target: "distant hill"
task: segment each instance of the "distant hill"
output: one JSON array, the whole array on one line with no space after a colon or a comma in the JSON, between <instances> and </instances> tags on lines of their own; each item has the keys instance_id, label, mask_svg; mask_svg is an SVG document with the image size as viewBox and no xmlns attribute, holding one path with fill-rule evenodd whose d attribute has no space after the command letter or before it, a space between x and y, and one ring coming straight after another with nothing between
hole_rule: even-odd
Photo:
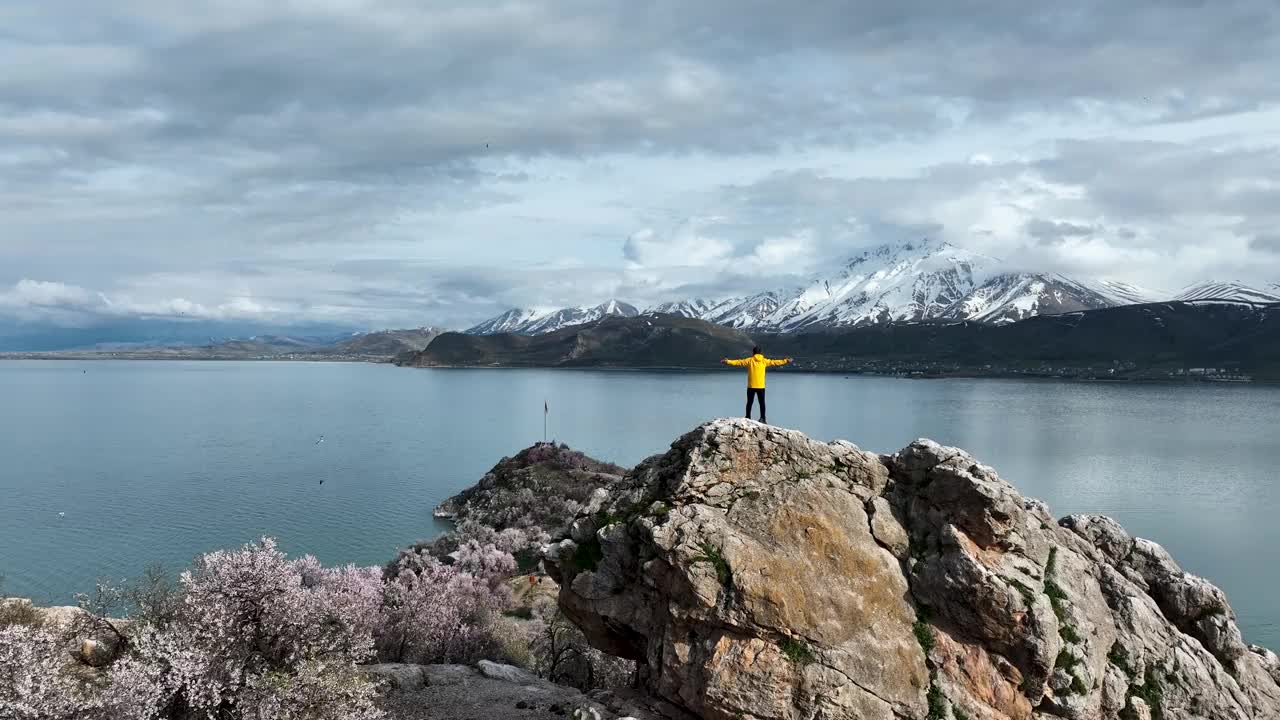
<instances>
[{"instance_id":1,"label":"distant hill","mask_svg":"<svg viewBox=\"0 0 1280 720\"><path fill-rule=\"evenodd\" d=\"M1174 298L1175 301L1194 301L1213 300L1227 302L1238 302L1259 304L1280 303L1280 286L1273 286L1268 290L1262 290L1234 281L1221 282L1217 281L1206 281L1188 287Z\"/></svg>"},{"instance_id":2,"label":"distant hill","mask_svg":"<svg viewBox=\"0 0 1280 720\"><path fill-rule=\"evenodd\" d=\"M72 350L81 351L204 346L257 337L290 337L316 344L336 343L351 336L352 328L323 324L309 324L290 326L248 322L161 319L157 318L121 318L86 327L63 327L5 323L0 319L0 352L50 352Z\"/></svg>"},{"instance_id":3,"label":"distant hill","mask_svg":"<svg viewBox=\"0 0 1280 720\"><path fill-rule=\"evenodd\" d=\"M979 322L907 322L796 333L754 335L772 357L795 356L798 370L934 375L1048 376L1132 379L1162 379L1184 377L1235 379L1244 375L1263 380L1280 380L1280 304L1264 306L1210 301L1131 305L1032 318L1003 325ZM403 359L402 364L419 367L450 366L561 367L586 366L621 367L714 367L721 357L746 355L753 339L742 332L694 319L669 315L643 315L636 318L610 318L541 336L443 334L424 351Z\"/></svg>"},{"instance_id":4,"label":"distant hill","mask_svg":"<svg viewBox=\"0 0 1280 720\"><path fill-rule=\"evenodd\" d=\"M752 339L742 332L700 320L671 315L648 314L637 317L609 316L588 324L572 326L552 333L537 335L506 334L490 335L473 335L462 333L445 333L436 338L426 350L399 360L400 364L417 367L457 366L610 367L715 367L722 357L746 355L752 346Z\"/></svg>"},{"instance_id":5,"label":"distant hill","mask_svg":"<svg viewBox=\"0 0 1280 720\"><path fill-rule=\"evenodd\" d=\"M1252 306L1248 304L1216 302L1168 302L1035 317L1002 327L972 322L949 324L907 323L833 331L770 336L766 342L774 354L789 354L801 359L800 366L821 369L893 369L925 372L976 374L1037 374L1132 378L1155 378L1186 375L1185 371L1215 369L1217 375L1244 374L1267 380L1280 380L1280 304Z\"/></svg>"},{"instance_id":6,"label":"distant hill","mask_svg":"<svg viewBox=\"0 0 1280 720\"><path fill-rule=\"evenodd\" d=\"M400 355L416 353L427 347L441 332L437 328L424 327L413 329L388 330L323 337L280 335L261 335L212 341L201 344L141 345L116 344L84 349L41 352L9 353L14 356L62 358L231 360L268 360L277 359L389 361Z\"/></svg>"},{"instance_id":7,"label":"distant hill","mask_svg":"<svg viewBox=\"0 0 1280 720\"><path fill-rule=\"evenodd\" d=\"M441 334L442 330L432 327L422 327L414 329L386 330L358 334L333 346L331 352L342 354L365 355L391 358L407 352L411 353L423 350L437 337Z\"/></svg>"}]
</instances>

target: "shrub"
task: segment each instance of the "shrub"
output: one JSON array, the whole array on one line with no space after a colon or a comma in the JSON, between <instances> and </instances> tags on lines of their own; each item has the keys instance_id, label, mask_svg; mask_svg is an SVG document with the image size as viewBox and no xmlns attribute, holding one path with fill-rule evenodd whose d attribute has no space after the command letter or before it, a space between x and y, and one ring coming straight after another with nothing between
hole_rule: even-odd
<instances>
[{"instance_id":1,"label":"shrub","mask_svg":"<svg viewBox=\"0 0 1280 720\"><path fill-rule=\"evenodd\" d=\"M625 687L631 684L636 667L634 662L608 655L591 646L580 629L567 619L553 602L535 608L536 619L531 623L532 635L531 648L535 673L553 682L571 686L584 691Z\"/></svg>"},{"instance_id":2,"label":"shrub","mask_svg":"<svg viewBox=\"0 0 1280 720\"><path fill-rule=\"evenodd\" d=\"M936 643L933 627L923 618L916 621L913 626L913 632L922 650L927 658L934 648Z\"/></svg>"},{"instance_id":3,"label":"shrub","mask_svg":"<svg viewBox=\"0 0 1280 720\"><path fill-rule=\"evenodd\" d=\"M498 549L494 544L481 544L473 540L460 546L456 554L455 567L461 572L485 579L499 578L508 576L516 571L517 563L511 554Z\"/></svg>"},{"instance_id":4,"label":"shrub","mask_svg":"<svg viewBox=\"0 0 1280 720\"><path fill-rule=\"evenodd\" d=\"M13 599L7 601L0 599L0 629L15 626L21 626L34 627L42 624L42 616L39 610L25 600Z\"/></svg>"},{"instance_id":5,"label":"shrub","mask_svg":"<svg viewBox=\"0 0 1280 720\"><path fill-rule=\"evenodd\" d=\"M793 663L800 665L808 665L813 663L816 659L810 648L802 641L795 638L787 637L779 642L779 647L783 654Z\"/></svg>"},{"instance_id":6,"label":"shrub","mask_svg":"<svg viewBox=\"0 0 1280 720\"><path fill-rule=\"evenodd\" d=\"M501 643L488 629L491 620L510 604L505 588L484 578L476 577L428 557L419 560L420 567L411 572L402 571L395 579L387 581L385 591L385 622L378 640L378 657L386 662L439 663L466 663L485 658L497 652Z\"/></svg>"},{"instance_id":7,"label":"shrub","mask_svg":"<svg viewBox=\"0 0 1280 720\"><path fill-rule=\"evenodd\" d=\"M709 543L704 542L700 546L702 554L692 559L692 563L710 563L714 568L718 579L721 585L727 588L732 587L733 579L731 567L720 549Z\"/></svg>"},{"instance_id":8,"label":"shrub","mask_svg":"<svg viewBox=\"0 0 1280 720\"><path fill-rule=\"evenodd\" d=\"M127 585L124 591L124 599L128 605L132 607L136 620L161 628L166 627L176 618L181 607L182 599L181 590L166 569L160 565L153 565L147 568L143 577Z\"/></svg>"},{"instance_id":9,"label":"shrub","mask_svg":"<svg viewBox=\"0 0 1280 720\"><path fill-rule=\"evenodd\" d=\"M182 602L168 627L145 626L132 640L132 651L112 667L109 701L123 717L142 719L200 716L227 718L299 718L363 720L382 717L373 704L375 688L356 673L356 664L373 657L373 634L381 618L382 581L378 569L351 567L325 570L311 557L289 562L271 539L264 538L260 543L204 555L180 579Z\"/></svg>"},{"instance_id":10,"label":"shrub","mask_svg":"<svg viewBox=\"0 0 1280 720\"><path fill-rule=\"evenodd\" d=\"M0 717L15 720L87 720L106 717L100 700L94 697L93 689L84 685L67 671L67 655L64 638L44 628L25 625L13 625L0 629L0 683Z\"/></svg>"}]
</instances>

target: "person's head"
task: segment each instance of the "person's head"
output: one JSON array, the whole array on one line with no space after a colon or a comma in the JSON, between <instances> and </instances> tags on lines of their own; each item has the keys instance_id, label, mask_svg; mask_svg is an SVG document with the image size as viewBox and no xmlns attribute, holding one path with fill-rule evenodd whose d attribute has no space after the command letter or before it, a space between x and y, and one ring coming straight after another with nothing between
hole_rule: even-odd
<instances>
[{"instance_id":1,"label":"person's head","mask_svg":"<svg viewBox=\"0 0 1280 720\"><path fill-rule=\"evenodd\" d=\"M762 349L758 346L754 346L752 350L752 354L755 355L762 354Z\"/></svg>"}]
</instances>

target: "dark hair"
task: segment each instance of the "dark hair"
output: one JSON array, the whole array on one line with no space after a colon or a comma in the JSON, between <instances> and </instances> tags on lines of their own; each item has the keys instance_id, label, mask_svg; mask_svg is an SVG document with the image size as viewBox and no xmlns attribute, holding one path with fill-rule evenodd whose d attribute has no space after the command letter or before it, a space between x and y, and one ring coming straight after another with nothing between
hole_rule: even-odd
<instances>
[{"instance_id":1,"label":"dark hair","mask_svg":"<svg viewBox=\"0 0 1280 720\"><path fill-rule=\"evenodd\" d=\"M758 346L754 346L752 351L753 355L756 354L761 354L762 352L761 348Z\"/></svg>"}]
</instances>

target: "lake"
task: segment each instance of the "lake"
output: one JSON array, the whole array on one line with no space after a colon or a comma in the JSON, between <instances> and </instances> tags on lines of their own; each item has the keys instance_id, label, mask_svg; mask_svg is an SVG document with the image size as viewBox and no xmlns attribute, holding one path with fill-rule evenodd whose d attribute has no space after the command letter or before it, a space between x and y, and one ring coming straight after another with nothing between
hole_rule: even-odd
<instances>
[{"instance_id":1,"label":"lake","mask_svg":"<svg viewBox=\"0 0 1280 720\"><path fill-rule=\"evenodd\" d=\"M387 365L306 363L0 361L0 568L6 592L48 603L71 603L71 593L90 589L96 577L134 577L154 562L178 569L200 552L274 535L290 554L312 553L326 563L383 564L401 547L445 529L430 513L439 501L478 480L497 461L543 438L543 400L549 404L548 435L597 457L629 466L666 448L677 436L708 419L742 412L744 380L738 372L686 373L542 370L412 370ZM774 372L770 376L770 420L826 440L845 438L866 449L891 453L919 436L966 448L1028 495L1046 500L1056 516L1084 511L1112 515L1132 532L1164 544L1186 569L1203 575L1227 590L1248 641L1280 648L1280 579L1273 566L1280 540L1280 446L1274 428L1280 413L1280 388L1228 385L1137 385L991 380L913 380Z\"/></svg>"}]
</instances>

